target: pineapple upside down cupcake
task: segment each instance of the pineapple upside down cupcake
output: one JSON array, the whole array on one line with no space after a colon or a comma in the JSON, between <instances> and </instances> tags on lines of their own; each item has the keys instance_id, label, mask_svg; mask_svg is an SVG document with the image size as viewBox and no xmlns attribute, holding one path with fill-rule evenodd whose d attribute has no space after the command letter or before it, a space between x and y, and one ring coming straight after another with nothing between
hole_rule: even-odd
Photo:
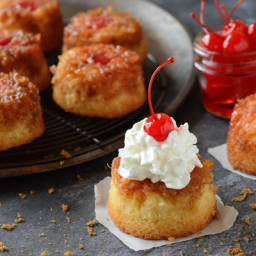
<instances>
[{"instance_id":1,"label":"pineapple upside down cupcake","mask_svg":"<svg viewBox=\"0 0 256 256\"><path fill-rule=\"evenodd\" d=\"M47 52L61 47L63 35L63 29L64 29L61 12L58 0L1 0L0 5L0 28L15 30L20 29L27 32L34 33L41 33L41 44L44 51Z\"/></svg>"},{"instance_id":2,"label":"pineapple upside down cupcake","mask_svg":"<svg viewBox=\"0 0 256 256\"><path fill-rule=\"evenodd\" d=\"M45 129L40 102L39 89L26 77L22 76L15 72L9 73L0 73L0 151L19 146L32 142L36 138L42 135Z\"/></svg>"},{"instance_id":3,"label":"pineapple upside down cupcake","mask_svg":"<svg viewBox=\"0 0 256 256\"><path fill-rule=\"evenodd\" d=\"M125 139L125 147L119 150L119 157L114 159L112 165L112 178L108 201L108 211L111 218L116 225L124 232L140 238L156 240L182 237L190 235L201 230L209 224L215 215L216 207L216 187L212 184L213 176L211 170L213 163L205 160L198 155L198 149L195 145L197 141L196 137L189 131L187 123L177 127L175 121L166 114L155 114L152 109L152 116L137 123L131 129L126 132Z\"/></svg>"},{"instance_id":4,"label":"pineapple upside down cupcake","mask_svg":"<svg viewBox=\"0 0 256 256\"><path fill-rule=\"evenodd\" d=\"M50 84L50 73L49 68L47 62L40 45L40 35L34 35L30 33L25 33L20 30L15 32L4 31L0 32L0 72L4 72L7 73L15 70L20 74L27 77L41 90L48 88Z\"/></svg>"},{"instance_id":5,"label":"pineapple upside down cupcake","mask_svg":"<svg viewBox=\"0 0 256 256\"><path fill-rule=\"evenodd\" d=\"M244 172L249 174L256 175L256 121L255 117L256 111L256 93L243 99L238 100L238 103L236 104L231 117L228 134L227 141L227 148L228 158L234 169L238 169Z\"/></svg>"},{"instance_id":6,"label":"pineapple upside down cupcake","mask_svg":"<svg viewBox=\"0 0 256 256\"><path fill-rule=\"evenodd\" d=\"M100 8L91 10L87 12L83 12L76 15L71 19L71 23L67 25L64 31L64 42L63 51L76 47L81 47L86 45L95 44L111 44L120 45L130 50L135 51L138 55L141 62L145 60L147 53L147 49L142 29L140 22L133 18L130 14L122 13L114 11L112 7L106 8Z\"/></svg>"},{"instance_id":7,"label":"pineapple upside down cupcake","mask_svg":"<svg viewBox=\"0 0 256 256\"><path fill-rule=\"evenodd\" d=\"M146 99L146 92L142 69L137 54L122 47L111 45L100 44L74 48L66 52L61 56L57 67L53 66L51 70L54 74L52 81L53 85L53 99L59 106L67 112L84 116L107 118L116 118L127 114L141 107Z\"/></svg>"}]
</instances>

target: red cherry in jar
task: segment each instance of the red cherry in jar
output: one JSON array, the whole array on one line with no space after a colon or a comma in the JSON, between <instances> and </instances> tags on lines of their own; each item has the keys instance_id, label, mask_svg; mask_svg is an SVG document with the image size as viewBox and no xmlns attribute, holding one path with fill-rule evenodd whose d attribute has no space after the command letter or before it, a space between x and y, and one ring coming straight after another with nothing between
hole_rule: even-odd
<instances>
[{"instance_id":1,"label":"red cherry in jar","mask_svg":"<svg viewBox=\"0 0 256 256\"><path fill-rule=\"evenodd\" d=\"M148 118L147 119L144 126L144 131L149 135L153 137L156 141L161 142L165 141L169 135L174 129L175 128L173 123L171 119L168 115L163 113L159 113L155 114L153 108L151 98L151 93L153 82L154 79L157 73L165 66L174 62L174 58L169 58L169 59L158 67L153 74L150 80L148 91L148 101L150 110L152 115Z\"/></svg>"},{"instance_id":2,"label":"red cherry in jar","mask_svg":"<svg viewBox=\"0 0 256 256\"><path fill-rule=\"evenodd\" d=\"M246 24L243 22L239 20L234 20L236 21L231 21L230 23L225 26L222 32L222 36L226 37L227 36L231 34L232 32L237 31L235 32L240 32L246 34L247 34L247 29L248 31Z\"/></svg>"},{"instance_id":3,"label":"red cherry in jar","mask_svg":"<svg viewBox=\"0 0 256 256\"><path fill-rule=\"evenodd\" d=\"M201 45L207 49L211 51L215 51L220 52L222 51L222 47L224 39L216 34L214 33L208 33L202 38Z\"/></svg>"},{"instance_id":4,"label":"red cherry in jar","mask_svg":"<svg viewBox=\"0 0 256 256\"><path fill-rule=\"evenodd\" d=\"M227 36L223 43L223 52L226 53L242 53L250 51L250 44L249 40L245 34L241 32L235 31L234 31L229 35Z\"/></svg>"},{"instance_id":5,"label":"red cherry in jar","mask_svg":"<svg viewBox=\"0 0 256 256\"><path fill-rule=\"evenodd\" d=\"M248 37L251 43L251 47L255 49L256 49L256 22L253 23L248 26Z\"/></svg>"}]
</instances>

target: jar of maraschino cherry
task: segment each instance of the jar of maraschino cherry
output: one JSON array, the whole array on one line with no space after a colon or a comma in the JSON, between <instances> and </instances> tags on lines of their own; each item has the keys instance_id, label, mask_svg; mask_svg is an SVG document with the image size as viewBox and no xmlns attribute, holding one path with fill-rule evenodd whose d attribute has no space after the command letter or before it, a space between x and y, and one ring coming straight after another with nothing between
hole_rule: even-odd
<instances>
[{"instance_id":1,"label":"jar of maraschino cherry","mask_svg":"<svg viewBox=\"0 0 256 256\"><path fill-rule=\"evenodd\" d=\"M194 43L195 59L194 64L198 71L199 77L200 87L205 108L210 112L218 116L226 118L230 118L234 105L238 99L246 97L246 96L256 92L256 22L248 25L241 21L232 19L233 14L237 8L244 0L239 0L234 6L229 14L225 6L219 4L218 0L214 0L217 9L224 22L224 26L220 26L213 29L208 28L204 22L204 18L205 0L201 0L201 4L200 19L198 19L194 13L191 13L192 18L202 27L203 31L195 39Z\"/></svg>"}]
</instances>

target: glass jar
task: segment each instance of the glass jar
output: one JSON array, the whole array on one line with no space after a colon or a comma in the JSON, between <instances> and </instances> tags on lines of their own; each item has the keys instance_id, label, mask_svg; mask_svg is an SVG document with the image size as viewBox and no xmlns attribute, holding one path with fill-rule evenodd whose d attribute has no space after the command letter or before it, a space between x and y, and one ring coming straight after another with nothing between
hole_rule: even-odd
<instances>
[{"instance_id":1,"label":"glass jar","mask_svg":"<svg viewBox=\"0 0 256 256\"><path fill-rule=\"evenodd\" d=\"M194 51L195 53L194 64L198 72L200 86L204 107L211 113L217 116L230 119L234 105L238 99L243 98L251 94L256 93L256 51L236 54L227 54L210 51L201 46L201 40L205 33L201 32L196 36L194 43Z\"/></svg>"}]
</instances>

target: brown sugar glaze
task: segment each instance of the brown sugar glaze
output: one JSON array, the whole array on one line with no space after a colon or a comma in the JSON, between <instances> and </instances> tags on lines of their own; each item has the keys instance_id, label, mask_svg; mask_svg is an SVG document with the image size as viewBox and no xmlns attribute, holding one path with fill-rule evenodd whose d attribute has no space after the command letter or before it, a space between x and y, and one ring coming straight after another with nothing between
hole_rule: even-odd
<instances>
[{"instance_id":1,"label":"brown sugar glaze","mask_svg":"<svg viewBox=\"0 0 256 256\"><path fill-rule=\"evenodd\" d=\"M41 112L40 105L37 103L40 101L38 88L30 82L28 78L21 76L15 72L13 72L8 74L0 73L0 124L2 119L5 121L5 125L11 125L19 120L23 120L23 118L27 118L28 114L30 115L33 122L37 122L37 121L40 116Z\"/></svg>"},{"instance_id":2,"label":"brown sugar glaze","mask_svg":"<svg viewBox=\"0 0 256 256\"><path fill-rule=\"evenodd\" d=\"M196 193L200 194L200 191L203 185L207 184L211 184L212 180L213 180L213 176L211 172L211 168L213 167L213 163L211 161L205 160L201 157L199 157L201 162L204 166L201 168L197 167L192 171L190 183L183 189L179 190L167 188L163 182L159 182L153 183L148 179L141 181L132 180L121 177L119 173L118 174L118 169L120 165L120 157L118 157L113 160L111 173L113 182L118 186L121 192L127 195L132 195L136 194L143 198L149 193L154 192L159 194L166 198L181 195L179 196L192 194L195 195Z\"/></svg>"},{"instance_id":3,"label":"brown sugar glaze","mask_svg":"<svg viewBox=\"0 0 256 256\"><path fill-rule=\"evenodd\" d=\"M128 51L124 48L118 46L116 47L112 45L105 45L99 45L84 47L79 49L75 48L68 53L69 57L64 61L68 62L63 68L62 72L72 77L83 77L86 73L88 86L87 96L93 96L99 94L104 95L104 99L108 99L111 100L116 93L121 93L117 90L125 90L132 91L135 85L126 81L136 81L137 77L141 75L142 71L139 62L139 58L134 52ZM122 82L122 88L112 87L111 91L109 85L115 84L115 76L118 75L117 72L122 73L122 76L118 76L124 78ZM93 84L90 84L90 76L93 76L92 80ZM54 84L60 78L58 77L54 79ZM65 75L61 79L66 79ZM54 66L51 70L54 72ZM58 81L59 84L62 81Z\"/></svg>"},{"instance_id":4,"label":"brown sugar glaze","mask_svg":"<svg viewBox=\"0 0 256 256\"><path fill-rule=\"evenodd\" d=\"M73 17L70 24L65 28L65 32L64 41L65 43L64 48L67 49L79 46L98 43L124 44L126 45L133 44L141 40L142 36L142 29L140 23L134 19L128 14L115 12L111 7L105 8L107 9L100 8L88 11L87 13L80 13Z\"/></svg>"}]
</instances>

